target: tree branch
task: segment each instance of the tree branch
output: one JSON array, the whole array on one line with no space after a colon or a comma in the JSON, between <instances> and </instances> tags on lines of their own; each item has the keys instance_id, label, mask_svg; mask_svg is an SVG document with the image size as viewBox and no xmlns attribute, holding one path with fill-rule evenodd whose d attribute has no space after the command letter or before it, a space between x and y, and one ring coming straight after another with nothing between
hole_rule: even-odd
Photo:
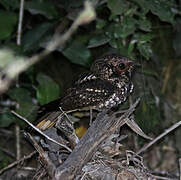
<instances>
[{"instance_id":1,"label":"tree branch","mask_svg":"<svg viewBox=\"0 0 181 180\"><path fill-rule=\"evenodd\" d=\"M125 124L129 119L130 115L134 112L139 100L137 100L130 109L128 109L123 115L119 111L110 116L107 115L106 112L103 112L98 115L96 119L83 137L79 142L73 151L64 163L56 169L55 174L55 179L62 179L66 180L70 179L74 179L77 174L79 174L84 164L86 164L92 157L96 151L99 147L99 145L103 142L112 134L119 128Z\"/></svg>"}]
</instances>

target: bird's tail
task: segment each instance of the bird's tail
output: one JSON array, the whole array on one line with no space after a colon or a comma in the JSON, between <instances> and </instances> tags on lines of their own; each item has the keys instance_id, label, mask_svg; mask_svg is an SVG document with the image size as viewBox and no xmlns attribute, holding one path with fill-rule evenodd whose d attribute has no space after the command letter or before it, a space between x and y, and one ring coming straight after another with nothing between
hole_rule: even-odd
<instances>
[{"instance_id":1,"label":"bird's tail","mask_svg":"<svg viewBox=\"0 0 181 180\"><path fill-rule=\"evenodd\" d=\"M55 125L58 119L58 117L63 113L60 111L52 111L54 112L50 112L46 114L42 117L41 116L40 122L35 126L41 130L45 130Z\"/></svg>"}]
</instances>

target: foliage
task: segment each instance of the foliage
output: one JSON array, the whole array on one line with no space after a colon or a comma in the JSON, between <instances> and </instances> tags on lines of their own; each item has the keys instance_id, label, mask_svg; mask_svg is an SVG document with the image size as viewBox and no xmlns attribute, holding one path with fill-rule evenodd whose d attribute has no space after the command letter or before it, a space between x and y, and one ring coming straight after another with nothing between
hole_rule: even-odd
<instances>
[{"instance_id":1,"label":"foliage","mask_svg":"<svg viewBox=\"0 0 181 180\"><path fill-rule=\"evenodd\" d=\"M39 84L37 88L37 92L36 90L37 95L37 99L41 106L42 105L47 104L49 102L55 100L59 98L59 94L60 90L59 86L49 77L43 74L38 74L37 76L37 80Z\"/></svg>"},{"instance_id":2,"label":"foliage","mask_svg":"<svg viewBox=\"0 0 181 180\"><path fill-rule=\"evenodd\" d=\"M14 12L10 12L2 11L1 9L0 14L0 30L1 28L0 35L0 40L5 40L9 38L14 29L14 27L17 23L17 14L13 13Z\"/></svg>"},{"instance_id":3,"label":"foliage","mask_svg":"<svg viewBox=\"0 0 181 180\"><path fill-rule=\"evenodd\" d=\"M96 57L106 53L116 53L130 57L134 59L139 59L145 66L142 70L142 73L148 72L146 69L146 60L149 60L154 57L157 47L153 43L161 42L158 32L153 31L156 26L166 25L172 29L176 23L175 17L179 15L176 0L112 0L102 1L92 0L97 13L97 19L91 24L82 26L64 47L57 48L57 52L65 57L72 63L86 67L90 66L92 60ZM16 35L18 23L19 9L19 0L0 0L1 9L0 14L0 43L1 47L7 47L15 51L17 55L31 56L44 48L56 31L65 32L72 23L78 13L83 6L83 0L79 0L75 2L67 1L35 0L25 1L22 37L22 41L20 46L16 46ZM18 107L14 107L4 108L5 114L0 115L0 127L8 126L12 123L17 122L21 125L17 119L10 114L9 110L13 108L19 113L30 120L35 120L38 104L43 105L55 99L63 93L56 82L47 75L40 73L35 70L29 71L23 74L19 80L19 85L17 79L16 86L12 87L2 99L5 100L8 98L17 102ZM153 76L161 70L152 68L149 71L149 76ZM159 109L153 104L152 111L158 114ZM1 69L7 65L7 61L0 62ZM174 47L179 48L179 42L175 40ZM145 91L149 91L149 86L145 86ZM160 91L158 90L156 95L160 96Z\"/></svg>"},{"instance_id":4,"label":"foliage","mask_svg":"<svg viewBox=\"0 0 181 180\"><path fill-rule=\"evenodd\" d=\"M90 0L94 5L97 15L96 20L90 24L82 25L64 46L58 47L51 55L47 57L40 63L33 66L16 78L9 90L0 97L0 128L6 128L11 130L12 125L17 124L23 129L25 125L20 119L11 114L11 110L15 111L19 114L26 118L31 122L35 121L38 114L38 107L58 98L63 92L81 72L87 70L94 59L108 53L117 53L131 58L142 65L136 72L133 79L135 86L133 98L141 97L141 102L135 113L136 120L140 125L144 132L153 137L174 122L180 117L181 111L181 83L180 78L181 66L180 62L181 50L181 25L180 12L181 2L174 0ZM64 1L48 0L31 0L25 1L23 22L22 26L21 45L16 45L20 0L0 0L0 71L7 67L21 57L25 61L30 57L42 51L54 36L56 32L62 34L67 31L83 7L84 0L78 0L74 1L68 0ZM0 156L1 168L7 165L11 160L0 147ZM180 139L181 131L176 132L174 141L178 151L180 148ZM86 130L85 123L75 130L79 135ZM6 141L8 138L4 136L0 140L0 146L9 145ZM130 101L127 101L122 108L127 108ZM168 145L167 149L171 149Z\"/></svg>"}]
</instances>

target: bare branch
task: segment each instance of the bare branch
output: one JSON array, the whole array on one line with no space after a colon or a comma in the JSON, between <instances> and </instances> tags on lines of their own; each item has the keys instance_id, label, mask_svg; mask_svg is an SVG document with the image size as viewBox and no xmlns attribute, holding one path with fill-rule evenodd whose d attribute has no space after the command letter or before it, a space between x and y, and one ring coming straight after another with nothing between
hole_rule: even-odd
<instances>
[{"instance_id":1,"label":"bare branch","mask_svg":"<svg viewBox=\"0 0 181 180\"><path fill-rule=\"evenodd\" d=\"M10 164L4 168L0 170L0 174L1 174L7 170L13 167L26 160L31 158L31 157L37 153L37 151L33 151L33 152L26 156L25 156L22 158Z\"/></svg>"},{"instance_id":2,"label":"bare branch","mask_svg":"<svg viewBox=\"0 0 181 180\"><path fill-rule=\"evenodd\" d=\"M54 173L56 168L54 164L52 162L48 155L48 152L45 152L42 147L38 145L38 144L34 139L29 133L25 134L30 138L32 143L33 143L33 145L38 152L39 153L41 162L46 165L45 167L50 177L54 177Z\"/></svg>"},{"instance_id":3,"label":"bare branch","mask_svg":"<svg viewBox=\"0 0 181 180\"><path fill-rule=\"evenodd\" d=\"M11 111L13 114L24 121L29 125L35 130L43 136L52 142L53 142L68 150L70 152L72 152L72 150L68 147L63 144L60 143L51 138L44 133L39 129L36 127L26 119L20 115L15 112L16 111Z\"/></svg>"},{"instance_id":4,"label":"bare branch","mask_svg":"<svg viewBox=\"0 0 181 180\"><path fill-rule=\"evenodd\" d=\"M63 164L56 169L55 175L55 179L65 179L63 180L70 179L74 179L74 178L81 170L84 164L88 162L92 157L94 153L99 148L100 144L104 142L107 138L119 128L124 125L129 117L135 110L137 104L138 104L139 100L137 100L130 109L129 109L123 114L119 112L115 113L111 116L109 116L104 112L100 113L85 134L76 146L72 152Z\"/></svg>"},{"instance_id":5,"label":"bare branch","mask_svg":"<svg viewBox=\"0 0 181 180\"><path fill-rule=\"evenodd\" d=\"M150 142L145 146L140 149L137 153L138 154L140 154L144 152L151 146L156 143L156 142L162 138L175 129L181 125L181 121L178 122L169 128L164 131L166 132L164 132Z\"/></svg>"},{"instance_id":6,"label":"bare branch","mask_svg":"<svg viewBox=\"0 0 181 180\"><path fill-rule=\"evenodd\" d=\"M24 0L21 0L20 3L19 19L18 27L17 38L17 45L20 45L21 44L21 40L22 26L23 19L24 9Z\"/></svg>"},{"instance_id":7,"label":"bare branch","mask_svg":"<svg viewBox=\"0 0 181 180\"><path fill-rule=\"evenodd\" d=\"M21 152L20 141L20 126L16 124L15 126L16 138L16 159L19 160L21 156Z\"/></svg>"},{"instance_id":8,"label":"bare branch","mask_svg":"<svg viewBox=\"0 0 181 180\"><path fill-rule=\"evenodd\" d=\"M179 158L179 168L180 180L181 180L181 158Z\"/></svg>"}]
</instances>

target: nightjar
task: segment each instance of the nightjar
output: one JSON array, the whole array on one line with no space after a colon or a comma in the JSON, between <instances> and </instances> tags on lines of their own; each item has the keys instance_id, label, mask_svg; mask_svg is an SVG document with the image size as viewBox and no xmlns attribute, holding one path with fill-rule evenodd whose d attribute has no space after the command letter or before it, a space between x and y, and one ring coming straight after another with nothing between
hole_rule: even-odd
<instances>
[{"instance_id":1,"label":"nightjar","mask_svg":"<svg viewBox=\"0 0 181 180\"><path fill-rule=\"evenodd\" d=\"M129 95L133 90L133 85L131 81L131 75L135 65L135 63L129 59L118 55L113 54L111 55L107 55L95 61L92 66L89 73L83 75L77 80L72 88L68 89L64 97L57 100L49 103L45 107L47 106L48 112L41 118L41 122L36 126L42 130L44 130L53 126L56 122L58 120L58 116L62 113L59 108L60 106L64 112L70 112L78 110L95 109L101 110L108 109L117 106L125 101Z\"/></svg>"}]
</instances>

